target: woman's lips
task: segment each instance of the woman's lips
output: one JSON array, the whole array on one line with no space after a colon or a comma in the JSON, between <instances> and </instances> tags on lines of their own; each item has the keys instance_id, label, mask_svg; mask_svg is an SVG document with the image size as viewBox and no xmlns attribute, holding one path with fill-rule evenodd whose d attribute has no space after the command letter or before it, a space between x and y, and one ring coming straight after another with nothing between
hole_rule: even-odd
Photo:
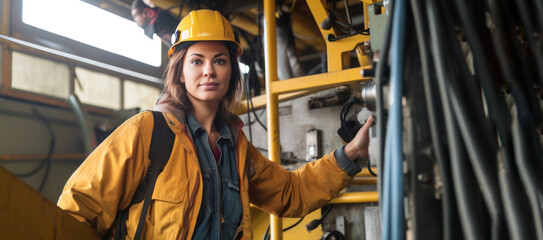
<instances>
[{"instance_id":1,"label":"woman's lips","mask_svg":"<svg viewBox=\"0 0 543 240\"><path fill-rule=\"evenodd\" d=\"M199 86L205 90L213 90L217 89L219 85L218 83L210 82L204 82L206 83L201 83Z\"/></svg>"}]
</instances>

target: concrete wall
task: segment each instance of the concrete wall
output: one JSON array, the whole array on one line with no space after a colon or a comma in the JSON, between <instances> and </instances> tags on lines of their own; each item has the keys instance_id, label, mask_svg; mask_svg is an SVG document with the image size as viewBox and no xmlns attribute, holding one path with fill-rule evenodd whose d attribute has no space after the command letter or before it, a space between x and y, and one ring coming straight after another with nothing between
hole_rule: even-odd
<instances>
[{"instance_id":1,"label":"concrete wall","mask_svg":"<svg viewBox=\"0 0 543 240\"><path fill-rule=\"evenodd\" d=\"M306 159L306 134L308 130L315 129L321 130L322 150L323 154L333 151L337 148L342 145L342 143L336 132L340 125L339 116L342 106L336 106L314 109L308 109L308 100L313 97L322 97L334 93L335 89L331 89L280 103L280 140L283 153L292 152L296 158L302 159ZM267 132L256 122L251 125L252 133L253 145L267 149ZM246 124L243 129L249 139L249 128L247 122L247 114L239 115ZM266 111L259 117L265 125L267 121ZM262 110L255 110L258 116ZM253 122L255 118L251 114L251 119Z\"/></svg>"},{"instance_id":2,"label":"concrete wall","mask_svg":"<svg viewBox=\"0 0 543 240\"><path fill-rule=\"evenodd\" d=\"M51 135L46 125L33 111L35 110L45 117L50 124L54 134L55 144L53 154L82 154L84 149L81 130L78 126L75 114L69 109L56 108L12 99L0 98L0 153L1 157L0 164L15 175L26 173L38 167L46 159L7 159L8 157L37 154L46 155L49 151L51 140ZM83 156L70 159L52 159L51 166L42 193L49 200L56 202L66 181L83 160ZM46 172L45 166L33 175L21 179L35 189L38 189ZM91 115L91 121L96 125L114 120L111 118Z\"/></svg>"}]
</instances>

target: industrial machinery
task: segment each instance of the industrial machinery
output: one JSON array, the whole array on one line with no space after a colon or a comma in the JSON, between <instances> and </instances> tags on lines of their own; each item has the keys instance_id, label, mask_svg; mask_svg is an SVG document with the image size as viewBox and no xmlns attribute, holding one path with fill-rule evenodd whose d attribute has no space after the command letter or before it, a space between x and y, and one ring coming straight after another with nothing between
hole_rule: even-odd
<instances>
[{"instance_id":1,"label":"industrial machinery","mask_svg":"<svg viewBox=\"0 0 543 240\"><path fill-rule=\"evenodd\" d=\"M163 53L168 49L170 27L193 8L216 8L228 17L239 34L244 51L239 61L248 67L245 73L246 95L237 112L246 123L244 130L255 146L288 169L294 169L343 144L338 135L352 134L370 114L377 120L371 130L370 158L362 164L364 169L341 194L326 206L301 219L282 219L268 215L255 207L252 212L254 238L276 239L543 239L543 2L526 0L507 1L363 0L265 0L261 1L239 0L218 1L212 0L84 0L89 4L136 22L146 35L160 38ZM25 0L1 0L0 54L2 67L0 101L1 136L17 141L0 143L0 164L46 196L47 200L2 167L0 174L0 218L0 237L22 238L69 239L74 230L84 228L48 201L54 202L64 182L92 148L122 121L141 110L153 106L143 104L146 100L132 97L135 90L153 100L160 90L161 68L95 49L29 26L22 19ZM54 78L62 75L63 91L31 87L36 76ZM54 218L67 219L54 224L54 230L31 227ZM93 95L92 88L117 97L105 103ZM25 206L45 202L43 213ZM41 69L36 75L25 75L27 70L21 65Z\"/></svg>"}]
</instances>

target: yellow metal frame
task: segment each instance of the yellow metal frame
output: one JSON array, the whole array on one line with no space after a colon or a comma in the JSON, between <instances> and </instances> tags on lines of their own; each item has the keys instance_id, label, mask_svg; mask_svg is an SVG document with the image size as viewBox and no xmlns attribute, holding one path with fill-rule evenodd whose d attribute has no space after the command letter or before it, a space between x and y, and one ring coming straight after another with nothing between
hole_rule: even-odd
<instances>
[{"instance_id":1,"label":"yellow metal frame","mask_svg":"<svg viewBox=\"0 0 543 240\"><path fill-rule=\"evenodd\" d=\"M327 50L328 70L330 72L343 70L343 69L350 64L343 59L343 53L351 51L355 49L356 45L368 41L371 37L368 35L359 35L359 34L345 38L333 41L329 41L328 38L329 35L338 36L338 33L332 29L326 30L319 27L319 29L326 43ZM326 10L325 1L315 0L306 0L308 5L316 22L319 26L325 19L329 17Z\"/></svg>"},{"instance_id":2,"label":"yellow metal frame","mask_svg":"<svg viewBox=\"0 0 543 240\"><path fill-rule=\"evenodd\" d=\"M372 78L362 78L361 70L365 69L369 69L369 65L356 68L344 69L349 64L344 61L344 53L353 51L358 45L369 40L369 35L356 35L337 40L332 42L327 40L327 36L331 34L338 36L333 30L326 30L320 29L322 35L325 40L327 48L328 68L328 72L321 74L296 78L287 80L278 81L277 74L276 24L275 13L276 8L275 4L275 0L264 0L265 34L265 52L266 60L265 64L266 74L266 90L268 129L268 150L269 157L272 161L280 163L281 159L280 153L279 120L278 110L279 96L282 94L291 94L295 92L308 91L336 86L349 84L362 81L368 81ZM378 192L355 192L353 193L344 193L332 200L331 203L347 203L378 202ZM325 2L320 0L306 0L318 25L328 17L325 7ZM282 239L283 235L282 230L282 221L278 216L270 215L270 234L272 240L277 240ZM363 184L367 183L372 184L376 179L360 180Z\"/></svg>"}]
</instances>

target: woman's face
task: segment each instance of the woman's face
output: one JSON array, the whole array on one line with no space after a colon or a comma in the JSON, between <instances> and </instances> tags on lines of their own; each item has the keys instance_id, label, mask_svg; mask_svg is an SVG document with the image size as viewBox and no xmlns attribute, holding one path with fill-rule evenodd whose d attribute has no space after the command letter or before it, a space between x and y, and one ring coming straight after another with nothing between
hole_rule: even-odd
<instances>
[{"instance_id":1,"label":"woman's face","mask_svg":"<svg viewBox=\"0 0 543 240\"><path fill-rule=\"evenodd\" d=\"M219 102L228 91L231 72L231 64L228 50L225 44L221 42L207 41L202 41L191 45L187 50L183 64L183 72L181 80L185 84L188 94L189 100L194 103L195 101L206 102Z\"/></svg>"}]
</instances>

